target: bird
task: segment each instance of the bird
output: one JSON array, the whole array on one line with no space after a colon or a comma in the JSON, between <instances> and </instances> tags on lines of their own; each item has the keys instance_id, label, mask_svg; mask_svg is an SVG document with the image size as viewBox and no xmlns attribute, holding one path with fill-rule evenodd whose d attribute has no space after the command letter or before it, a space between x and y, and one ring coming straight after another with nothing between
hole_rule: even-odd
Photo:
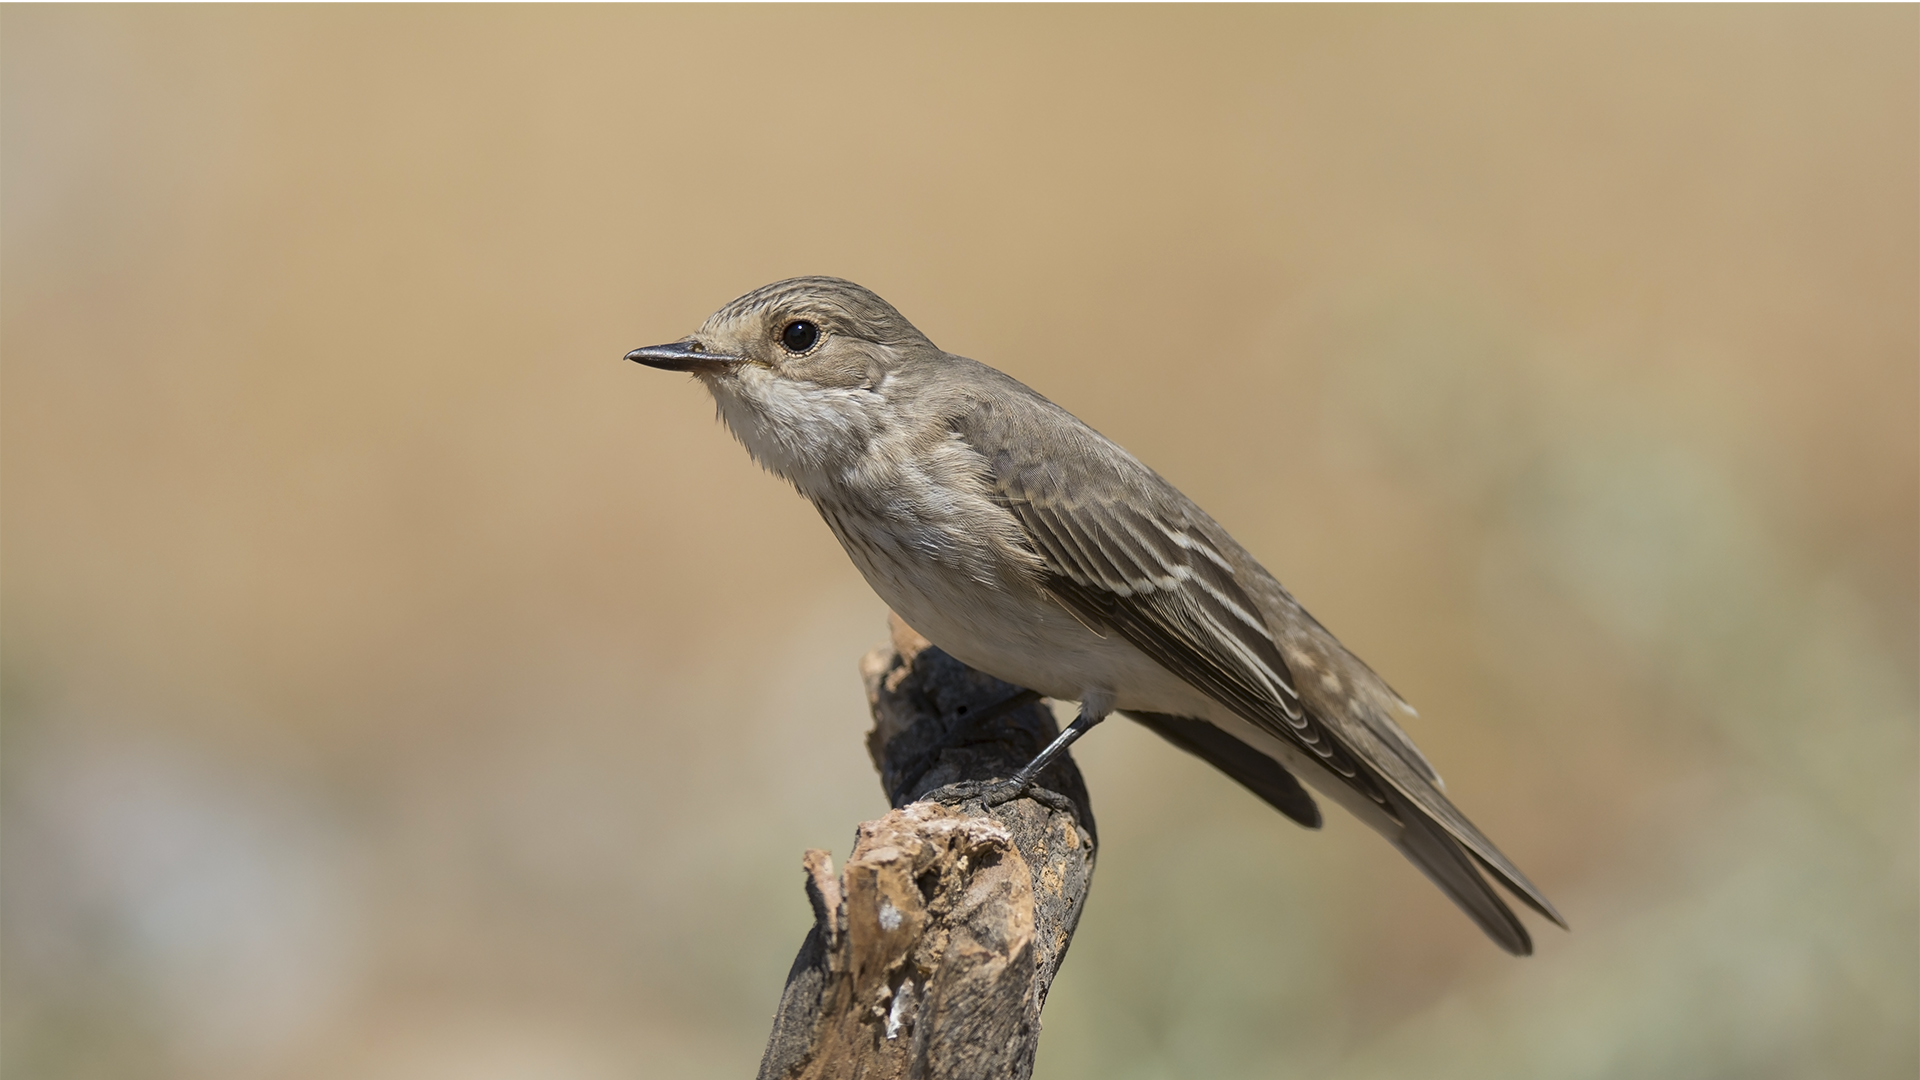
<instances>
[{"instance_id":1,"label":"bird","mask_svg":"<svg viewBox=\"0 0 1920 1080\"><path fill-rule=\"evenodd\" d=\"M1533 939L1487 879L1563 929L1568 924L1540 890L1448 800L1437 772L1398 723L1414 709L1324 627L1224 528L1161 475L1055 403L995 368L941 349L878 294L845 279L807 275L765 285L728 302L678 342L634 349L625 358L654 368L690 373L711 393L719 418L757 463L811 502L870 586L906 623L956 659L1018 687L1080 706L1074 722L1010 783L1023 791L1048 760L1112 713L1126 715L1215 766L1303 827L1322 824L1312 791L1340 805L1391 842L1497 944L1513 955L1530 955Z\"/></svg>"}]
</instances>

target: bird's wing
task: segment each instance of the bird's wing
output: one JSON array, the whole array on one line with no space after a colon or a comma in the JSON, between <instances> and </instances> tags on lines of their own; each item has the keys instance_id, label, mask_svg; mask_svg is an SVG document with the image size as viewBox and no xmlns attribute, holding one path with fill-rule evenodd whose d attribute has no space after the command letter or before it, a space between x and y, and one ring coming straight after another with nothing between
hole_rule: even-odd
<instances>
[{"instance_id":1,"label":"bird's wing","mask_svg":"<svg viewBox=\"0 0 1920 1080\"><path fill-rule=\"evenodd\" d=\"M1384 713L1369 718L1354 688L1398 702L1398 697L1303 610L1219 525L1152 470L1053 404L1007 380L1027 395L1010 401L990 394L954 420L954 431L985 459L991 495L1016 519L1042 564L1041 585L1096 632L1112 632L1246 720L1305 751L1337 781L1357 791L1403 828L1392 841L1497 941L1516 954L1531 951L1526 934L1467 861L1469 854L1521 900L1563 927L1565 922L1541 892L1439 791L1432 768ZM1349 688L1344 697L1296 684L1286 656L1316 665L1315 678L1334 673Z\"/></svg>"},{"instance_id":2,"label":"bird's wing","mask_svg":"<svg viewBox=\"0 0 1920 1080\"><path fill-rule=\"evenodd\" d=\"M1268 573L1229 537L1226 544L1239 572L1270 625L1280 638L1283 655L1292 648L1298 656L1303 646L1309 667L1316 656L1326 659L1336 676L1343 707L1334 709L1361 722L1428 783L1444 790L1439 774L1395 719L1396 715L1416 715L1412 707L1361 659L1348 651ZM1310 703L1329 695L1324 681L1316 694L1311 673L1303 690Z\"/></svg>"},{"instance_id":3,"label":"bird's wing","mask_svg":"<svg viewBox=\"0 0 1920 1080\"><path fill-rule=\"evenodd\" d=\"M1036 440L1001 436L970 441L990 464L988 480L994 498L1013 515L1042 564L1041 585L1095 632L1115 633L1179 677L1275 736L1296 745L1385 810L1390 806L1367 772L1300 701L1286 663L1258 607L1237 578L1232 562L1210 535L1219 530L1170 485L1104 439L1080 425L1066 437L1083 436L1084 444L1063 453ZM1097 477L1065 477L1057 466L1067 457L1108 471Z\"/></svg>"}]
</instances>

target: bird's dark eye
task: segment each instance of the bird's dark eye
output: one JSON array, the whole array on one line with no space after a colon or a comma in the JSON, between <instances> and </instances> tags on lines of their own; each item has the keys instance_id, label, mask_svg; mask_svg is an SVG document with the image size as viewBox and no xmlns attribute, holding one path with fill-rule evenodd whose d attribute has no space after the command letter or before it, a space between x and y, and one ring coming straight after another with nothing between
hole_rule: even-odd
<instances>
[{"instance_id":1,"label":"bird's dark eye","mask_svg":"<svg viewBox=\"0 0 1920 1080\"><path fill-rule=\"evenodd\" d=\"M804 320L797 320L787 324L780 335L784 348L793 353L803 353L813 347L819 336L818 328L814 323Z\"/></svg>"}]
</instances>

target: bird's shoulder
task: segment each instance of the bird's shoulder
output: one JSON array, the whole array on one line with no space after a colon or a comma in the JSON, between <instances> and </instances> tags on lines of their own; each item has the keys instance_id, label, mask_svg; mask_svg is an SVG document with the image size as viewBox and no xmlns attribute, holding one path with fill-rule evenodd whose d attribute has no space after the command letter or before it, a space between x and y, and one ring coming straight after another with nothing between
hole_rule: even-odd
<instances>
[{"instance_id":1,"label":"bird's shoulder","mask_svg":"<svg viewBox=\"0 0 1920 1080\"><path fill-rule=\"evenodd\" d=\"M1117 444L1065 409L1013 377L978 361L948 354L942 382L952 390L941 404L953 432L977 451L991 467L995 483L1026 498L1052 502L1072 495L1077 502L1108 503L1123 500L1142 510L1179 520L1199 511L1180 491Z\"/></svg>"}]
</instances>

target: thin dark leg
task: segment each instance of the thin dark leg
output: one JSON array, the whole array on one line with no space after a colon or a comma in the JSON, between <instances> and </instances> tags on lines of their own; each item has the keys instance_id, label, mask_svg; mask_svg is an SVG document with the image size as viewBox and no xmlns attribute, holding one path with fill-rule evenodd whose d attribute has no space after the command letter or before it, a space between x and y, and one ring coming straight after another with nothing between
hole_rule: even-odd
<instances>
[{"instance_id":1,"label":"thin dark leg","mask_svg":"<svg viewBox=\"0 0 1920 1080\"><path fill-rule=\"evenodd\" d=\"M1106 718L1107 713L1089 714L1084 708L1076 718L1060 735L1012 778L1016 794L1023 793L1030 787L1037 776L1049 763L1082 735Z\"/></svg>"}]
</instances>

